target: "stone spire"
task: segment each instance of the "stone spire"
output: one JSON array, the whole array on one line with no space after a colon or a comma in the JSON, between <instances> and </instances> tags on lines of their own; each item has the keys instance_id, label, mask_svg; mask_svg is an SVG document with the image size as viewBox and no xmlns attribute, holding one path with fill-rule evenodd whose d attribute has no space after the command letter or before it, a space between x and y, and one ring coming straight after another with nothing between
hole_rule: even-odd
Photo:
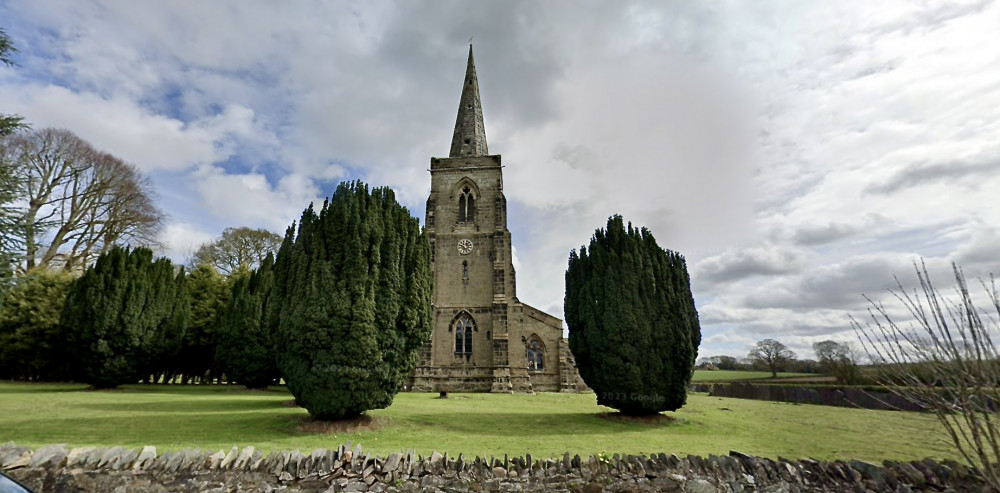
<instances>
[{"instance_id":1,"label":"stone spire","mask_svg":"<svg viewBox=\"0 0 1000 493\"><path fill-rule=\"evenodd\" d=\"M479 88L474 63L471 43L470 48L467 67L450 153L450 157L469 156L484 156L488 154L482 108L480 100Z\"/></svg>"}]
</instances>

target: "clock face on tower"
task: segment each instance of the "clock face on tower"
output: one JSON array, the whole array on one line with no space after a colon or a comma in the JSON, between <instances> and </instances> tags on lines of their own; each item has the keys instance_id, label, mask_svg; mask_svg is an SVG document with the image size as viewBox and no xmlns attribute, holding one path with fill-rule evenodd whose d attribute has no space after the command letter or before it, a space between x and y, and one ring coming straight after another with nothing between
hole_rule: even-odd
<instances>
[{"instance_id":1,"label":"clock face on tower","mask_svg":"<svg viewBox=\"0 0 1000 493\"><path fill-rule=\"evenodd\" d=\"M457 246L458 250L461 255L466 255L470 254L473 250L473 242L468 239L462 239L458 241Z\"/></svg>"}]
</instances>

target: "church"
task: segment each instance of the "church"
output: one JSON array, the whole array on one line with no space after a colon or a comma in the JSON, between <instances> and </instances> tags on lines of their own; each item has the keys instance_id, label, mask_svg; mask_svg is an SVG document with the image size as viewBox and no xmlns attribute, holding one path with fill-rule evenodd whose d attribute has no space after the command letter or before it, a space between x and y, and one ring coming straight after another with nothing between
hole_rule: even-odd
<instances>
[{"instance_id":1,"label":"church","mask_svg":"<svg viewBox=\"0 0 1000 493\"><path fill-rule=\"evenodd\" d=\"M511 253L511 234L507 228L506 201L503 191L501 156L489 154L471 45L449 157L430 159L431 189L426 205L425 227L430 241L433 276L433 329L431 337L422 347L419 362L407 387L414 391L525 393L562 391L571 392L584 388L565 338L560 319L521 302L516 295L516 282Z\"/></svg>"}]
</instances>

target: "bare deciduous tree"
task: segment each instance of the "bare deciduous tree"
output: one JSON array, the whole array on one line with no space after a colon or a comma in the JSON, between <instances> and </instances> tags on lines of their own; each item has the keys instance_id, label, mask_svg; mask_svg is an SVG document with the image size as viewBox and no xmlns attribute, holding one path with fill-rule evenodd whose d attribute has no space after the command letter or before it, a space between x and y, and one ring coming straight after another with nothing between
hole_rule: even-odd
<instances>
[{"instance_id":1,"label":"bare deciduous tree","mask_svg":"<svg viewBox=\"0 0 1000 493\"><path fill-rule=\"evenodd\" d=\"M758 342L751 350L748 355L749 360L765 365L772 373L772 377L776 377L777 371L788 361L795 358L795 353L790 350L782 343L772 339L765 339Z\"/></svg>"},{"instance_id":2,"label":"bare deciduous tree","mask_svg":"<svg viewBox=\"0 0 1000 493\"><path fill-rule=\"evenodd\" d=\"M1000 401L1000 358L994 340L1000 330L1000 322L988 313L994 311L1000 317L1000 298L993 279L980 281L992 307L987 311L978 308L970 293L962 270L953 263L958 299L945 298L933 285L923 262L915 267L920 288L908 293L897 278L897 289L890 291L910 315L906 320L899 319L881 303L868 298L870 321L863 325L852 317L850 321L873 364L876 379L896 394L935 414L963 458L980 472L992 491L1000 491L1000 418L996 412Z\"/></svg>"},{"instance_id":3,"label":"bare deciduous tree","mask_svg":"<svg viewBox=\"0 0 1000 493\"><path fill-rule=\"evenodd\" d=\"M0 160L11 165L18 177L19 225L25 270L37 267L60 267L66 270L80 269L116 243L129 243L136 247L153 245L164 216L153 204L151 184L135 167L109 154L97 151L86 142L67 130L43 129L7 137L0 141Z\"/></svg>"},{"instance_id":4,"label":"bare deciduous tree","mask_svg":"<svg viewBox=\"0 0 1000 493\"><path fill-rule=\"evenodd\" d=\"M823 370L835 377L843 384L852 385L860 383L861 373L857 363L859 358L858 350L855 345L849 342L839 342L830 340L813 343L813 348Z\"/></svg>"},{"instance_id":5,"label":"bare deciduous tree","mask_svg":"<svg viewBox=\"0 0 1000 493\"><path fill-rule=\"evenodd\" d=\"M282 242L282 236L264 229L253 229L246 227L226 228L220 237L215 241L201 245L194 254L191 261L192 267L204 264L211 265L224 274L228 275L239 269L252 269L257 267L269 253L276 254Z\"/></svg>"}]
</instances>

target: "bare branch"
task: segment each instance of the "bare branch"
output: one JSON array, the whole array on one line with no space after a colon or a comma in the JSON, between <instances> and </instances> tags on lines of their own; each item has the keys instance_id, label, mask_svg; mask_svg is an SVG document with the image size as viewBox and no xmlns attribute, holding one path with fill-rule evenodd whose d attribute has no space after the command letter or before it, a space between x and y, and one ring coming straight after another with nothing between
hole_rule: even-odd
<instances>
[{"instance_id":1,"label":"bare branch","mask_svg":"<svg viewBox=\"0 0 1000 493\"><path fill-rule=\"evenodd\" d=\"M998 318L993 318L976 306L961 269L953 263L957 300L943 297L932 282L922 261L919 266L915 264L919 288L908 294L897 278L897 289L890 291L913 318L905 327L893 319L884 305L868 300L870 321L864 324L851 317L850 321L866 353L875 364L876 379L893 392L935 414L962 457L979 471L992 489L1000 491L1000 472L997 468L1000 457L1000 431L996 414L1000 401L1000 362L993 339L1000 326L1000 301L992 276L990 284L980 281Z\"/></svg>"},{"instance_id":2,"label":"bare branch","mask_svg":"<svg viewBox=\"0 0 1000 493\"><path fill-rule=\"evenodd\" d=\"M0 159L11 164L16 171L19 185L19 199L24 205L20 208L21 238L25 257L24 270L39 266L51 267L58 266L66 270L82 269L115 243L127 242L135 246L152 246L162 225L163 216L153 203L153 192L148 180L133 166L109 154L98 151L77 136L66 130L44 129L16 135L0 140Z\"/></svg>"}]
</instances>

